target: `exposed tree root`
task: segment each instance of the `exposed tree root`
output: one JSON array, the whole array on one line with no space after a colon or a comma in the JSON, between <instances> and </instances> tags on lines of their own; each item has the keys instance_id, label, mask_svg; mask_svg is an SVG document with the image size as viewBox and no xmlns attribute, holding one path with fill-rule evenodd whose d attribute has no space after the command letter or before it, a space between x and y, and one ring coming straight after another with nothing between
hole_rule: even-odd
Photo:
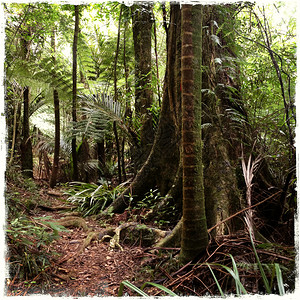
<instances>
[{"instance_id":1,"label":"exposed tree root","mask_svg":"<svg viewBox=\"0 0 300 300\"><path fill-rule=\"evenodd\" d=\"M75 227L82 228L85 232L89 231L89 229L84 219L79 217L72 216L69 216L65 217L56 221L59 225L61 225L65 227Z\"/></svg>"},{"instance_id":2,"label":"exposed tree root","mask_svg":"<svg viewBox=\"0 0 300 300\"><path fill-rule=\"evenodd\" d=\"M182 217L180 220L171 232L171 233L161 240L154 246L156 247L175 247L180 246L181 237L182 225Z\"/></svg>"},{"instance_id":3,"label":"exposed tree root","mask_svg":"<svg viewBox=\"0 0 300 300\"><path fill-rule=\"evenodd\" d=\"M110 248L113 249L118 248L122 251L124 250L120 244L121 242L126 244L133 245L138 243L142 246L150 246L155 244L161 239L166 237L170 232L161 230L156 228L149 227L145 225L134 222L128 222L130 223L125 223L114 229L110 228L103 231L89 232L86 238L83 243L78 250L81 254L87 246L93 241L95 240L100 243L106 240L110 240Z\"/></svg>"},{"instance_id":4,"label":"exposed tree root","mask_svg":"<svg viewBox=\"0 0 300 300\"><path fill-rule=\"evenodd\" d=\"M73 208L75 206L57 206L49 207L51 206L42 205L38 204L40 205L37 205L37 207L45 211L54 211L65 210Z\"/></svg>"}]
</instances>

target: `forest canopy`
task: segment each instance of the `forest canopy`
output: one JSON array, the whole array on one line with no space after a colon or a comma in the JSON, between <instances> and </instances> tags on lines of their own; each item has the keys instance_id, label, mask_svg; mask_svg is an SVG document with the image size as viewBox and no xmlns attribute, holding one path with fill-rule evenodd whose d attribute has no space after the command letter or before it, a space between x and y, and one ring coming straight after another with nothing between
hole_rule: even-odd
<instances>
[{"instance_id":1,"label":"forest canopy","mask_svg":"<svg viewBox=\"0 0 300 300\"><path fill-rule=\"evenodd\" d=\"M148 281L162 283L159 287L149 283L146 288L149 293L158 288L167 293L182 295L209 295L293 292L295 285L294 217L297 210L295 129L296 125L296 6L294 2L275 1L263 3L241 2L217 4L133 1L127 4L122 2L68 3L2 3L5 19L4 71L6 142L5 201L7 213L6 227L7 255L10 277L6 282L8 295L35 293L43 285L53 291L60 279L67 284L69 295L78 295L82 274L89 271L100 280L104 280L92 257L114 257L114 262L126 262L120 253L131 253L132 265L127 277L118 273L105 288L106 295L122 295L125 287L130 295L140 291L128 281L137 278L135 284ZM74 267L66 257L72 253L74 260L85 257L84 271ZM102 293L89 282L82 287L84 295L98 295ZM68 241L80 241L78 248L72 248ZM146 264L150 269L142 276Z\"/></svg>"}]
</instances>

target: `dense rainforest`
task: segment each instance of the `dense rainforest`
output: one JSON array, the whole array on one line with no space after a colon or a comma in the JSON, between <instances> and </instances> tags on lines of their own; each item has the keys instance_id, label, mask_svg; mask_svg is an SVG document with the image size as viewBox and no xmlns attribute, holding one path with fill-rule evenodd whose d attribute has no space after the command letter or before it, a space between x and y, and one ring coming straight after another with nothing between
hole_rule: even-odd
<instances>
[{"instance_id":1,"label":"dense rainforest","mask_svg":"<svg viewBox=\"0 0 300 300\"><path fill-rule=\"evenodd\" d=\"M57 296L217 296L253 294L287 294L295 292L296 275L295 214L297 210L295 129L296 125L295 95L296 79L296 8L293 2L271 2L263 4L244 2L221 4L186 4L178 2L132 2L129 4L118 2L105 2L88 4L44 3L3 3L2 7L5 17L5 82L6 154L5 189L6 223L5 229L6 253L5 294L11 296L38 294Z\"/></svg>"}]
</instances>

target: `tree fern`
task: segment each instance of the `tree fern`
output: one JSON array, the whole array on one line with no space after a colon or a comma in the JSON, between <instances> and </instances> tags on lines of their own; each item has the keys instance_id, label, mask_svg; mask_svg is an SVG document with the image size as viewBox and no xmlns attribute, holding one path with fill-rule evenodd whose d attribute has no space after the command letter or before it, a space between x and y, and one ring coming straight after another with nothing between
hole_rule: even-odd
<instances>
[{"instance_id":1,"label":"tree fern","mask_svg":"<svg viewBox=\"0 0 300 300\"><path fill-rule=\"evenodd\" d=\"M92 54L91 50L86 41L86 37L82 34L79 34L78 43L78 60L80 72L82 72L84 79L88 81L91 78L95 77L96 71L94 62L92 58Z\"/></svg>"},{"instance_id":2,"label":"tree fern","mask_svg":"<svg viewBox=\"0 0 300 300\"><path fill-rule=\"evenodd\" d=\"M72 134L79 135L84 135L95 138L97 140L102 140L105 133L108 132L109 126L112 122L116 122L121 130L127 134L129 133L129 130L123 121L125 113L125 109L121 103L114 101L112 97L104 94L81 94L79 97L81 100L82 107L80 111L81 111L82 117L75 126L75 132Z\"/></svg>"}]
</instances>

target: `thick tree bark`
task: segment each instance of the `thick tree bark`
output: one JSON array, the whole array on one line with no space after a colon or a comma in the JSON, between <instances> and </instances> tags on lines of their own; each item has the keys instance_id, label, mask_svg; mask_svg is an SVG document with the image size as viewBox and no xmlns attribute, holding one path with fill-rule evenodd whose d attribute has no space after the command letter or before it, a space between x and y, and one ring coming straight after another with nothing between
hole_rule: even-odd
<instances>
[{"instance_id":1,"label":"thick tree bark","mask_svg":"<svg viewBox=\"0 0 300 300\"><path fill-rule=\"evenodd\" d=\"M183 180L183 206L182 233L180 259L184 264L193 259L206 248L208 241L207 226L206 222L205 205L203 179L202 154L201 121L201 115L202 111L201 106L202 72L202 5L182 5L182 59L181 57L182 70L181 84L182 88L182 150Z\"/></svg>"},{"instance_id":2,"label":"thick tree bark","mask_svg":"<svg viewBox=\"0 0 300 300\"><path fill-rule=\"evenodd\" d=\"M128 205L128 195L132 195L135 201L142 199L145 193L157 184L161 195L166 195L173 185L179 166L180 148L180 134L181 126L180 117L181 113L180 82L180 57L181 53L180 36L180 6L177 4L172 4L170 14L169 41L168 45L167 64L163 98L159 123L154 142L150 153L146 161L139 171L128 189L123 192L121 196L116 199L108 209L116 213L122 212Z\"/></svg>"},{"instance_id":3,"label":"thick tree bark","mask_svg":"<svg viewBox=\"0 0 300 300\"><path fill-rule=\"evenodd\" d=\"M231 119L228 111L236 111L246 119L247 117L240 99L238 81L238 70L233 62L226 62L231 64L231 70L235 70L235 72L229 73L230 68L225 68L223 65L227 57L234 57L234 52L230 45L233 37L229 36L225 39L223 36L223 31L218 29L216 25L224 24L228 27L234 26L234 21L230 12L233 7L221 7L217 5L208 5L203 7L204 11L203 18L203 25L206 29L203 32L203 64L204 68L203 77L203 90L208 91L203 93L203 119L202 123L205 124L203 132L204 148L203 148L204 178L207 223L208 227L212 227L218 222L233 214L241 208L241 195L238 180L238 171L240 168L241 143L245 138L244 136L247 129ZM223 234L233 232L237 230L241 224L238 219L233 219L217 228L212 234ZM217 42L212 39L211 36L216 36ZM236 93L232 92L233 87ZM231 31L227 27L226 31Z\"/></svg>"},{"instance_id":4,"label":"thick tree bark","mask_svg":"<svg viewBox=\"0 0 300 300\"><path fill-rule=\"evenodd\" d=\"M154 31L154 49L155 53L156 71L157 89L158 101L160 107L161 105L161 101L160 88L159 71L158 55L157 46L157 35L156 26L156 22L153 15L154 23L154 27L153 25Z\"/></svg>"},{"instance_id":5,"label":"thick tree bark","mask_svg":"<svg viewBox=\"0 0 300 300\"><path fill-rule=\"evenodd\" d=\"M79 29L79 7L78 5L74 5L75 13L75 25L74 29L73 50L73 57L72 78L73 83L72 94L72 120L74 124L77 122L77 48ZM76 181L78 180L78 163L77 152L76 137L73 137L72 142L72 149L73 171L73 180Z\"/></svg>"},{"instance_id":6,"label":"thick tree bark","mask_svg":"<svg viewBox=\"0 0 300 300\"><path fill-rule=\"evenodd\" d=\"M153 100L153 93L151 85L151 74L152 70L151 55L151 38L153 21L152 20L152 3L147 4L145 3L138 5L133 5L131 9L132 13L132 27L134 44L135 60L135 111L136 115L141 121L140 137L141 145L141 149L136 149L139 153L139 159L134 163L138 166L145 161L150 152L154 139L154 135L152 121L152 115L149 110L151 107Z\"/></svg>"}]
</instances>

